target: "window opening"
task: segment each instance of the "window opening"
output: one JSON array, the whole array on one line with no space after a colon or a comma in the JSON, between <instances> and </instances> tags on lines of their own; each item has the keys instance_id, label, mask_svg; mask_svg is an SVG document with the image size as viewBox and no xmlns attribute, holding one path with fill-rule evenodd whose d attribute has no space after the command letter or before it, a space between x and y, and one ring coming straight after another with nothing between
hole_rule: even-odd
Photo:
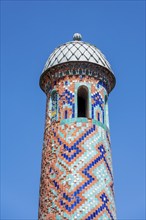
<instances>
[{"instance_id":1,"label":"window opening","mask_svg":"<svg viewBox=\"0 0 146 220\"><path fill-rule=\"evenodd\" d=\"M105 104L107 104L108 97L109 96L105 95Z\"/></svg>"},{"instance_id":2,"label":"window opening","mask_svg":"<svg viewBox=\"0 0 146 220\"><path fill-rule=\"evenodd\" d=\"M80 86L78 90L77 96L78 108L78 112L77 110L78 114L78 117L87 117L88 119L89 115L89 109L88 98L89 100L88 95L88 88L85 86Z\"/></svg>"},{"instance_id":3,"label":"window opening","mask_svg":"<svg viewBox=\"0 0 146 220\"><path fill-rule=\"evenodd\" d=\"M98 111L98 121L100 121L100 113Z\"/></svg>"},{"instance_id":4,"label":"window opening","mask_svg":"<svg viewBox=\"0 0 146 220\"><path fill-rule=\"evenodd\" d=\"M55 91L53 91L51 96L52 104L52 112L51 117L52 115L52 121L58 120L57 119L57 92Z\"/></svg>"},{"instance_id":5,"label":"window opening","mask_svg":"<svg viewBox=\"0 0 146 220\"><path fill-rule=\"evenodd\" d=\"M65 119L67 119L67 110L65 110Z\"/></svg>"}]
</instances>

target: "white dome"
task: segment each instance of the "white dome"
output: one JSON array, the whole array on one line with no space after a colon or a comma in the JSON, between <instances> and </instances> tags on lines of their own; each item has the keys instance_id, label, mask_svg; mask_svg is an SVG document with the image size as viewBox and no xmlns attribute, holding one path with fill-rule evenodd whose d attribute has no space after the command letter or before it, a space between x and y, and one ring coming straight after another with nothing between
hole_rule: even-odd
<instances>
[{"instance_id":1,"label":"white dome","mask_svg":"<svg viewBox=\"0 0 146 220\"><path fill-rule=\"evenodd\" d=\"M81 35L77 34L75 34L74 37L74 41L68 42L60 46L54 50L54 51L49 57L47 61L43 70L43 72L49 68L56 65L67 62L72 61L85 61L98 64L104 67L105 67L111 71L111 68L109 63L99 49L98 50L95 46L85 42L81 41Z\"/></svg>"}]
</instances>

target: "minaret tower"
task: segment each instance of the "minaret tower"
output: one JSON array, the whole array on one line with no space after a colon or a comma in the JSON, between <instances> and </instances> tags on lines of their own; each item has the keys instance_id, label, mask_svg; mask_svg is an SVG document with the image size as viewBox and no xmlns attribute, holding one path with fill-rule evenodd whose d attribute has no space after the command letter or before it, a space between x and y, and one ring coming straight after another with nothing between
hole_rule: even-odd
<instances>
[{"instance_id":1,"label":"minaret tower","mask_svg":"<svg viewBox=\"0 0 146 220\"><path fill-rule=\"evenodd\" d=\"M93 219L102 220L115 220L116 216L113 186L113 175L111 154L108 113L108 96L115 85L115 78L110 66L104 55L93 45L82 41L82 35L77 33L73 37L73 41L68 42L56 48L47 61L40 79L40 87L45 92L47 97L46 112L46 118L43 147L39 205L39 220L89 220Z\"/></svg>"}]
</instances>

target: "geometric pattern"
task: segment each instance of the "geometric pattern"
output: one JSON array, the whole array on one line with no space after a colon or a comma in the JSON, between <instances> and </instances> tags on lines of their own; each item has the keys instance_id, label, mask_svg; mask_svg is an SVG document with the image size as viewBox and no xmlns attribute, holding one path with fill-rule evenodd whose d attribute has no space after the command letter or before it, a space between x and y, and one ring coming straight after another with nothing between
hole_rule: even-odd
<instances>
[{"instance_id":1,"label":"geometric pattern","mask_svg":"<svg viewBox=\"0 0 146 220\"><path fill-rule=\"evenodd\" d=\"M70 83L69 81L65 81L63 86L64 88L64 89L60 95L59 98L60 105L58 106L61 106L60 112L62 120L63 119L70 118L74 118L75 116L75 107L74 98L75 94L74 96L74 92L73 88L71 91L70 87L72 88L72 86L70 86Z\"/></svg>"},{"instance_id":2,"label":"geometric pattern","mask_svg":"<svg viewBox=\"0 0 146 220\"><path fill-rule=\"evenodd\" d=\"M116 82L115 77L112 72L108 69L100 65L94 64L96 63L91 63L87 61L79 61L81 62L74 61L70 61L72 62L68 62L61 64L56 65L46 70L42 74L40 78L40 86L42 90L46 93L51 89L53 88L53 84L60 79L65 77L66 76L72 76L76 75L81 77L88 76L95 78L96 80L100 80L104 87L106 87L106 89L108 93L109 94L114 87Z\"/></svg>"},{"instance_id":3,"label":"geometric pattern","mask_svg":"<svg viewBox=\"0 0 146 220\"><path fill-rule=\"evenodd\" d=\"M49 99L52 101L52 94L56 94L53 97L56 97L55 99L53 98L54 102L54 107L51 103L52 112L51 113L52 117L52 121L53 121L58 117L59 120L75 118L77 115L75 107L77 106L77 100L76 95L77 97L76 85L86 85L90 91L89 85L92 85L91 88L91 99L89 99L90 103L89 102L89 106L91 106L91 110L90 114L89 114L91 118L101 122L105 125L107 121L108 123L108 114L107 101L105 104L105 97L107 96L107 92L106 89L103 85L102 86L100 81L94 80L86 80L88 79L84 78L84 84L83 82L77 83L76 80L64 80L64 81L61 86L61 89L59 89L59 99L57 96L57 91L56 93L57 86L54 86L53 92L51 94L50 98L49 98L48 97L49 104L47 105L51 105ZM59 105L58 112L56 112L57 110L56 101L58 100ZM91 83L96 82L95 84L91 84ZM76 76L76 79L80 78Z\"/></svg>"},{"instance_id":4,"label":"geometric pattern","mask_svg":"<svg viewBox=\"0 0 146 220\"><path fill-rule=\"evenodd\" d=\"M76 42L72 41L62 45L55 49L54 51L49 57L45 65L43 72L47 69L55 65L66 62L71 61L87 61L89 62L98 64L107 68L111 70L110 64L109 63L99 49L93 45L80 41Z\"/></svg>"},{"instance_id":5,"label":"geometric pattern","mask_svg":"<svg viewBox=\"0 0 146 220\"><path fill-rule=\"evenodd\" d=\"M92 102L92 119L95 119L102 122L104 125L104 98L106 94L105 93L106 90L101 86L99 85L101 84L97 83L97 90L92 93L91 97L93 101Z\"/></svg>"},{"instance_id":6,"label":"geometric pattern","mask_svg":"<svg viewBox=\"0 0 146 220\"><path fill-rule=\"evenodd\" d=\"M76 123L68 125L59 125L57 134L54 130L53 135L52 148L50 154L56 153L56 158L53 157L53 161L50 161L50 157L45 159L45 163L48 164L42 172L43 179L48 179L48 184L49 188L47 191L48 195L43 191L40 196L41 201L50 204L46 210L48 220L52 215L54 219L99 219L100 215L102 219L115 219L115 210L113 188L113 179L111 161L111 155L109 145L109 141L106 132L103 128L87 123ZM77 135L69 144L67 140L71 136L68 132L71 128L72 125ZM62 131L66 131L63 136Z\"/></svg>"},{"instance_id":7,"label":"geometric pattern","mask_svg":"<svg viewBox=\"0 0 146 220\"><path fill-rule=\"evenodd\" d=\"M58 93L58 109L57 114L59 119L55 121L51 119L50 109L48 106L50 102L51 92L48 95L48 102L46 111L46 124L44 136L44 140L42 160L40 192L39 213L39 220L48 220L52 219L65 220L87 220L96 219L103 220L116 219L113 185L113 175L111 154L109 130L107 121L108 116L107 101L105 104L105 98L107 94L106 90L101 83L93 78L85 76L82 80L79 76L67 76L59 80L52 88ZM93 116L85 121L81 118L76 118L75 112L76 104L76 94L75 89L78 82L91 85L90 86L91 108L90 116ZM100 122L94 124L92 120Z\"/></svg>"}]
</instances>

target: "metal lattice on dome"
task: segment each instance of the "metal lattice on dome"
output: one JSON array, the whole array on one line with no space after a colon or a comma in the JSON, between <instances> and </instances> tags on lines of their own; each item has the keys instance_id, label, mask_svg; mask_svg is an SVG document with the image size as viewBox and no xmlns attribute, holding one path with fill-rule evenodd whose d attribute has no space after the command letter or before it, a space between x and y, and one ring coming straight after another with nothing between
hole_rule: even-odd
<instances>
[{"instance_id":1,"label":"metal lattice on dome","mask_svg":"<svg viewBox=\"0 0 146 220\"><path fill-rule=\"evenodd\" d=\"M109 63L99 49L93 45L90 44L85 42L81 41L82 37L80 34L76 33L75 35L74 33L73 40L75 41L68 42L60 46L54 50L54 51L49 57L47 61L43 70L43 72L49 68L56 65L67 62L72 61L87 61L93 63L95 63L104 67L105 67L111 71L111 68Z\"/></svg>"}]
</instances>

